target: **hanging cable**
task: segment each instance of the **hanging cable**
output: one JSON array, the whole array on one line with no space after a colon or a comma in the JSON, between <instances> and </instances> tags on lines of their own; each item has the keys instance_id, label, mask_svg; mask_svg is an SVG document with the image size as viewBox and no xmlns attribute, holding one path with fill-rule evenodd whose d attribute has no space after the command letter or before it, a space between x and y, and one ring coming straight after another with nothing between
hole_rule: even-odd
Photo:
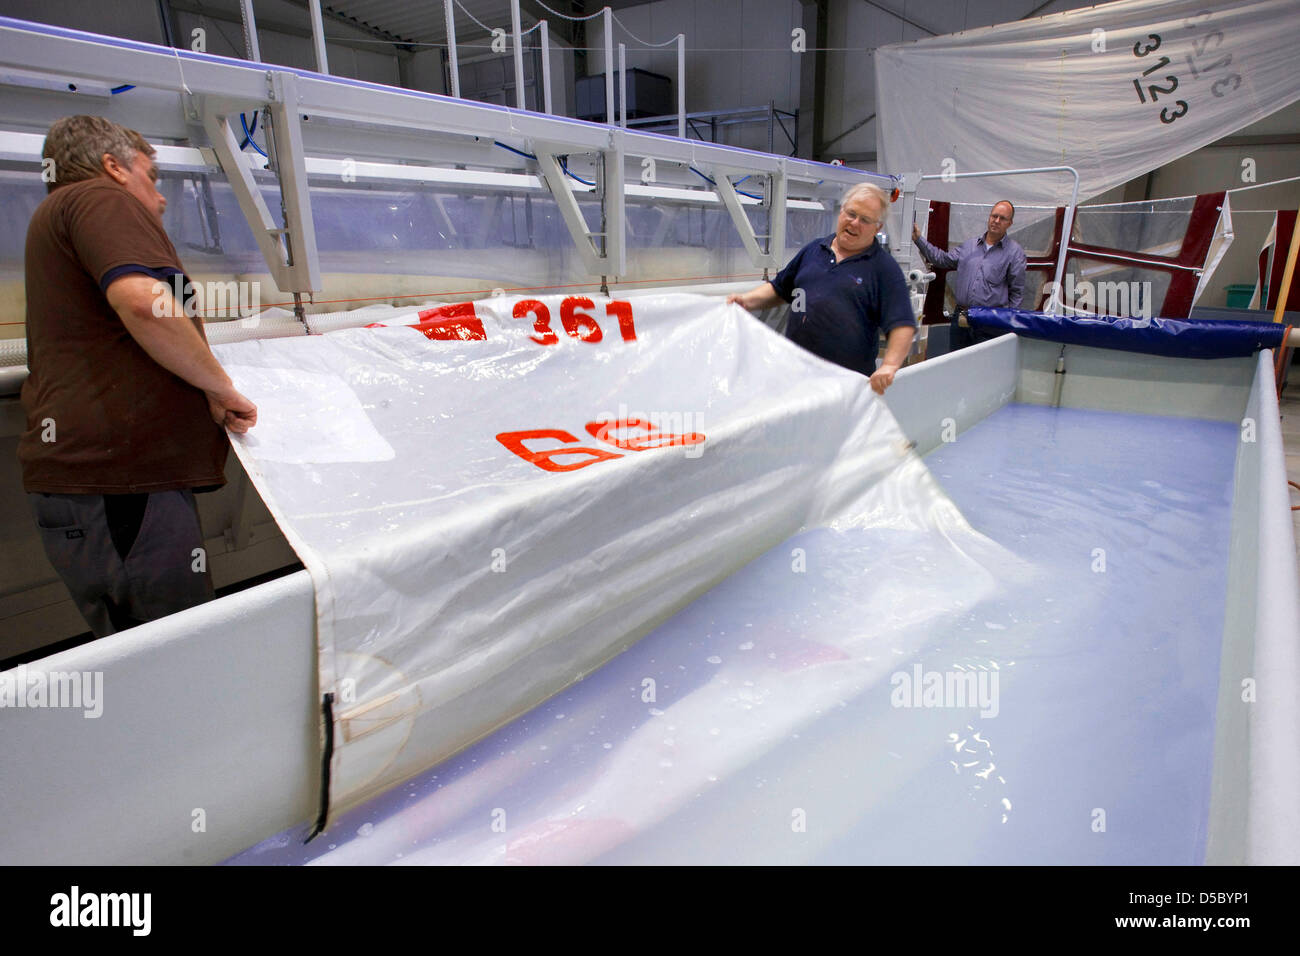
<instances>
[{"instance_id":1,"label":"hanging cable","mask_svg":"<svg viewBox=\"0 0 1300 956\"><path fill-rule=\"evenodd\" d=\"M1247 191L1254 189L1263 188L1270 186L1283 184L1295 181L1300 180L1300 176L1295 176L1269 182L1237 187L1225 191L1230 194ZM1234 209L1234 213L1238 211Z\"/></svg>"},{"instance_id":2,"label":"hanging cable","mask_svg":"<svg viewBox=\"0 0 1300 956\"><path fill-rule=\"evenodd\" d=\"M584 17L578 17L565 14L553 9L540 0L534 0L540 7L553 15L569 21L578 22L594 19L603 15L603 10Z\"/></svg>"},{"instance_id":3,"label":"hanging cable","mask_svg":"<svg viewBox=\"0 0 1300 956\"><path fill-rule=\"evenodd\" d=\"M712 185L717 186L716 181L691 165L690 170L700 176ZM758 195L737 189L736 192L740 195L762 202L764 197ZM740 180L742 183L745 178L749 178L748 175Z\"/></svg>"},{"instance_id":4,"label":"hanging cable","mask_svg":"<svg viewBox=\"0 0 1300 956\"><path fill-rule=\"evenodd\" d=\"M172 51L175 57L178 68L179 77L182 88L186 95L193 95L186 82L184 76L182 63L179 50L173 47Z\"/></svg>"},{"instance_id":5,"label":"hanging cable","mask_svg":"<svg viewBox=\"0 0 1300 956\"><path fill-rule=\"evenodd\" d=\"M594 187L596 185L594 181L588 181L578 176L570 171L567 166L566 157L559 157L559 162L562 169L568 176L581 184Z\"/></svg>"},{"instance_id":6,"label":"hanging cable","mask_svg":"<svg viewBox=\"0 0 1300 956\"><path fill-rule=\"evenodd\" d=\"M594 187L596 183L581 178L568 169L565 157L559 157L559 162L562 169L565 174L581 184ZM522 157L535 161L537 160L536 155L520 150L503 143L494 140L494 144L511 152Z\"/></svg>"},{"instance_id":7,"label":"hanging cable","mask_svg":"<svg viewBox=\"0 0 1300 956\"><path fill-rule=\"evenodd\" d=\"M662 47L677 43L677 34L665 41L656 43L644 40L634 34L618 17L615 12L612 17L629 37L645 46L652 47Z\"/></svg>"},{"instance_id":8,"label":"hanging cable","mask_svg":"<svg viewBox=\"0 0 1300 956\"><path fill-rule=\"evenodd\" d=\"M244 114L240 113L241 124L247 143L252 145L255 150L265 158L269 159L267 153L252 139L252 135L246 122Z\"/></svg>"},{"instance_id":9,"label":"hanging cable","mask_svg":"<svg viewBox=\"0 0 1300 956\"><path fill-rule=\"evenodd\" d=\"M489 33L493 33L493 28L489 27L472 14L459 0L454 0L456 6L477 25L482 29Z\"/></svg>"},{"instance_id":10,"label":"hanging cable","mask_svg":"<svg viewBox=\"0 0 1300 956\"><path fill-rule=\"evenodd\" d=\"M537 160L536 155L520 150L503 143L494 140L494 144L499 147L503 148L522 157L535 161Z\"/></svg>"},{"instance_id":11,"label":"hanging cable","mask_svg":"<svg viewBox=\"0 0 1300 956\"><path fill-rule=\"evenodd\" d=\"M256 132L260 111L254 111L253 118L251 126L245 125L244 128L246 134L244 140L239 147L242 152L252 141L252 135ZM247 120L241 111L241 124L245 124Z\"/></svg>"}]
</instances>

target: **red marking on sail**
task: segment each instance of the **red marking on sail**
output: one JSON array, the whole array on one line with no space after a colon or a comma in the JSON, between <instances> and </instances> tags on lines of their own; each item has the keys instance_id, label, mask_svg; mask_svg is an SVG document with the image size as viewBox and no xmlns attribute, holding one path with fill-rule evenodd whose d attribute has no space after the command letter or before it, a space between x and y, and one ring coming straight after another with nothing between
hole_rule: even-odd
<instances>
[{"instance_id":1,"label":"red marking on sail","mask_svg":"<svg viewBox=\"0 0 1300 956\"><path fill-rule=\"evenodd\" d=\"M411 327L416 329L430 339L440 341L459 341L486 340L487 336L482 321L476 316L473 302L468 302L442 306L418 312L419 321Z\"/></svg>"}]
</instances>

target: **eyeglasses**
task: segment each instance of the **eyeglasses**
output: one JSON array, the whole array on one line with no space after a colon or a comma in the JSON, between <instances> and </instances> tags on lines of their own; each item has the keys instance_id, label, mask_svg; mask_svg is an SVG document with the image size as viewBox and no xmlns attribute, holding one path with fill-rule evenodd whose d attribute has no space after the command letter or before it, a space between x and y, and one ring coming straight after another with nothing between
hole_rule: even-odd
<instances>
[{"instance_id":1,"label":"eyeglasses","mask_svg":"<svg viewBox=\"0 0 1300 956\"><path fill-rule=\"evenodd\" d=\"M883 224L884 220L870 218L857 214L846 209L841 209L840 214L852 222L859 222L867 226L879 226Z\"/></svg>"}]
</instances>

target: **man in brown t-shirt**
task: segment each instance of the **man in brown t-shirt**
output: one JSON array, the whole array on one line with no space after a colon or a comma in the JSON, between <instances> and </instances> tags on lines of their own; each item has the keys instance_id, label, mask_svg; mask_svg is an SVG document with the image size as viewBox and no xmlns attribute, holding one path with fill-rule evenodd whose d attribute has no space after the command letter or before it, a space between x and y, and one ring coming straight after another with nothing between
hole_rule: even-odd
<instances>
[{"instance_id":1,"label":"man in brown t-shirt","mask_svg":"<svg viewBox=\"0 0 1300 956\"><path fill-rule=\"evenodd\" d=\"M256 423L256 406L238 392L210 351L200 319L189 317L171 294L174 277L185 274L160 218L167 202L157 189L152 149L139 134L99 117L75 116L56 121L47 135L43 155L53 162L54 182L29 224L25 252L29 376L21 393L28 424L17 449L25 482L47 553L97 637L181 610L213 596L192 490L222 486L228 441L221 426L242 434Z\"/></svg>"}]
</instances>

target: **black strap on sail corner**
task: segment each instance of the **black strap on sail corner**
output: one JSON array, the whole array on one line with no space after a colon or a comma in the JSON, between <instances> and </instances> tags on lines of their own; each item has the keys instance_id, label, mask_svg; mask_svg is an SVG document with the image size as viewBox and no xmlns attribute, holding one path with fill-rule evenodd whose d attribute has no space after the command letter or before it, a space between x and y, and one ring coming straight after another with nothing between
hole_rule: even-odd
<instances>
[{"instance_id":1,"label":"black strap on sail corner","mask_svg":"<svg viewBox=\"0 0 1300 956\"><path fill-rule=\"evenodd\" d=\"M333 693L328 693L323 696L322 711L325 733L322 757L320 799L319 811L314 827L303 842L308 843L323 831L327 824L330 801L331 767L334 742Z\"/></svg>"}]
</instances>

